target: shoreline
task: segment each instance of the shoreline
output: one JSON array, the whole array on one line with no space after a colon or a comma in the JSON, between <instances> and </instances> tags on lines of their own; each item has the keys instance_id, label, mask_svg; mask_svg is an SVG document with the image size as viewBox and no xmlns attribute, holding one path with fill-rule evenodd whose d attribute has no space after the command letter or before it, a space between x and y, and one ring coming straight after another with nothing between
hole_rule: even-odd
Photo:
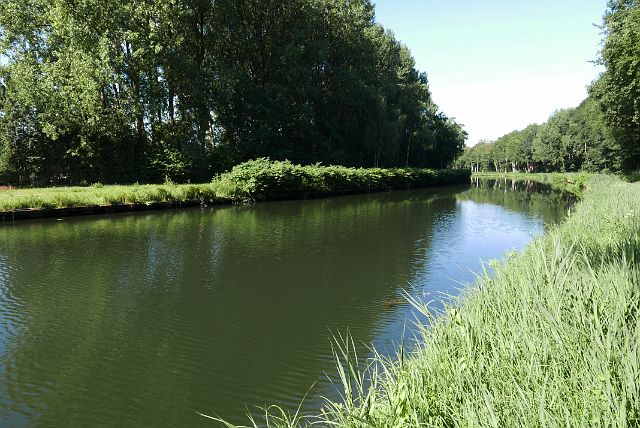
<instances>
[{"instance_id":1,"label":"shoreline","mask_svg":"<svg viewBox=\"0 0 640 428\"><path fill-rule=\"evenodd\" d=\"M464 185L470 183L470 172L462 170L408 170L360 169L338 168L338 175L344 181L332 186L324 176L316 183L300 185L289 190L279 182L262 186L260 192L246 189L247 183L254 185L265 176L270 177L271 171L263 170L237 181L230 173L224 174L216 181L206 184L177 184L79 187L63 187L32 189L11 189L0 192L0 202L19 204L18 208L0 211L0 223L25 220L119 213L229 205L250 202L258 202L315 199L400 190L439 187L453 185ZM378 181L369 183L365 174L377 174ZM365 176L363 181L352 180L359 175ZM87 200L100 201L92 204L81 203ZM330 167L320 167L321 172L325 173ZM304 171L309 167L298 167ZM333 169L329 174L336 174Z\"/></svg>"},{"instance_id":2,"label":"shoreline","mask_svg":"<svg viewBox=\"0 0 640 428\"><path fill-rule=\"evenodd\" d=\"M33 219L41 219L63 217L74 217L104 214L127 213L187 208L205 208L215 206L226 206L245 203L241 200L229 198L216 198L204 201L197 199L193 200L118 204L53 208L27 208L10 211L0 211L0 222L8 222ZM438 186L430 186L406 188L379 189L366 192L360 191L346 191L331 193L293 194L270 197L260 199L254 202L269 202L318 199L385 192L437 187L463 185L460 183L451 183Z\"/></svg>"},{"instance_id":3,"label":"shoreline","mask_svg":"<svg viewBox=\"0 0 640 428\"><path fill-rule=\"evenodd\" d=\"M529 180L548 185L555 190L567 192L581 196L592 174L577 173L473 173L463 170L422 170L414 169L410 172L419 175L425 172L436 175L445 173L443 178L430 182L421 183L414 178L394 178L394 182L366 188L353 184L353 189L328 189L321 191L304 191L279 193L280 189L265 189L263 195L243 191L236 187L222 195L216 182L204 184L175 184L143 185L75 187L60 187L33 189L12 188L0 191L0 202L23 193L34 201L33 207L23 206L10 210L0 210L0 219L2 223L33 219L59 218L118 213L127 213L173 209L231 205L237 203L316 199L400 190L437 187L452 185L465 185L475 179L508 179L520 181ZM115 202L80 205L75 201L84 197L111 199ZM355 169L343 168L348 171L381 172L379 171L395 172L405 170L363 169ZM60 206L46 206L58 202L57 198L68 197L71 202ZM42 195L51 194L53 202L37 200L37 198L46 199Z\"/></svg>"}]
</instances>

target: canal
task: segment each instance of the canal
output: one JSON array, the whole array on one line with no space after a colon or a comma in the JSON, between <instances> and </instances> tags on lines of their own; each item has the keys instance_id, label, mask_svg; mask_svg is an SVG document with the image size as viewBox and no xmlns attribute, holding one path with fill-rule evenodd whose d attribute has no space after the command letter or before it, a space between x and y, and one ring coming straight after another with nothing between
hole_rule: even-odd
<instances>
[{"instance_id":1,"label":"canal","mask_svg":"<svg viewBox=\"0 0 640 428\"><path fill-rule=\"evenodd\" d=\"M20 222L0 226L0 426L86 427L91 426L137 427L218 426L197 413L220 416L236 423L247 422L243 415L267 404L276 404L294 412L305 395L304 411L318 410L323 396L335 397L335 388L329 380L335 373L330 336L349 333L367 358L369 345L391 356L404 336L409 347L414 333L414 309L402 300L404 291L420 299L439 301L457 293L489 260L501 257L507 251L520 249L566 215L571 199L529 182L475 181L472 186L426 189L311 200L262 203L249 206L236 206Z\"/></svg>"}]
</instances>

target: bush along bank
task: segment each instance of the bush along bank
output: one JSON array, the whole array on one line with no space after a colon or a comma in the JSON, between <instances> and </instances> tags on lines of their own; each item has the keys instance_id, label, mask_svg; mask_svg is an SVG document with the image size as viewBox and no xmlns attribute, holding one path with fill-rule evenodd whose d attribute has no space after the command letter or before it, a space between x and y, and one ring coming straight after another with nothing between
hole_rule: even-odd
<instances>
[{"instance_id":1,"label":"bush along bank","mask_svg":"<svg viewBox=\"0 0 640 428\"><path fill-rule=\"evenodd\" d=\"M271 161L265 157L235 166L230 172L223 174L214 180L218 196L230 198L250 198L258 200L298 197L320 196L351 193L361 193L454 184L470 184L470 171L466 170L396 169L372 168L351 168L340 166L324 166L320 165L302 166L286 161Z\"/></svg>"},{"instance_id":2,"label":"bush along bank","mask_svg":"<svg viewBox=\"0 0 640 428\"><path fill-rule=\"evenodd\" d=\"M287 161L272 161L263 158L244 163L217 177L209 184L178 184L168 183L156 185L96 185L88 187L68 187L0 190L0 218L7 220L26 218L104 213L118 211L132 211L149 209L233 203L251 200L288 199L381 191L453 184L466 184L470 182L470 172L463 170L389 169L375 168L369 169L314 165L310 166L295 165Z\"/></svg>"},{"instance_id":3,"label":"bush along bank","mask_svg":"<svg viewBox=\"0 0 640 428\"><path fill-rule=\"evenodd\" d=\"M326 402L321 418L313 420L323 426L358 427L524 427L565 426L638 427L640 421L640 186L625 183L614 177L594 176L589 180L582 199L566 222L534 241L523 251L494 264L492 273L484 272L456 303L438 314L431 313L428 306L413 302L433 320L431 326L423 329L422 343L407 357L401 352L396 360L375 359L364 373L357 371L357 364L344 347L338 347L338 369L344 384L346 398L340 403ZM308 423L298 415L288 416L280 413L271 419L271 426L289 427Z\"/></svg>"}]
</instances>

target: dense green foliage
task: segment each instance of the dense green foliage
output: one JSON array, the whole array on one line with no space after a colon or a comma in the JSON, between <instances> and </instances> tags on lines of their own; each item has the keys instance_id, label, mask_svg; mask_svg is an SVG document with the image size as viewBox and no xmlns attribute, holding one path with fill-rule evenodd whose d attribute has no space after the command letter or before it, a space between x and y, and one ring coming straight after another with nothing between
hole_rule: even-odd
<instances>
[{"instance_id":1,"label":"dense green foliage","mask_svg":"<svg viewBox=\"0 0 640 428\"><path fill-rule=\"evenodd\" d=\"M369 0L240 0L146 0L141 2L92 0L7 0L0 2L0 72L0 174L8 181L27 184L118 182L207 179L241 161L263 156L310 164L318 161L354 166L401 166L444 167L461 151L465 136L461 127L439 112L431 97L425 73L418 72L410 52L374 20L374 8Z\"/></svg>"},{"instance_id":2,"label":"dense green foliage","mask_svg":"<svg viewBox=\"0 0 640 428\"><path fill-rule=\"evenodd\" d=\"M220 196L235 197L244 196L256 199L262 199L287 195L300 195L354 193L395 189L424 187L435 185L469 183L470 173L464 170L437 170L405 168L401 169L363 168L349 168L341 166L327 166L315 165L307 166L295 165L288 161L272 161L262 158L254 161L250 161L234 167L230 172L223 174L214 181Z\"/></svg>"},{"instance_id":3,"label":"dense green foliage","mask_svg":"<svg viewBox=\"0 0 640 428\"><path fill-rule=\"evenodd\" d=\"M214 178L210 184L181 184L167 183L160 185L96 185L88 187L63 187L0 190L0 211L10 211L20 209L87 207L121 204L146 204L160 202L176 202L199 201L203 204L241 200L331 195L345 193L359 193L440 185L469 183L470 173L465 170L438 170L407 168L403 169L359 168L314 165L310 166L295 165L288 161L272 161L262 158L235 166L232 170Z\"/></svg>"},{"instance_id":4,"label":"dense green foliage","mask_svg":"<svg viewBox=\"0 0 640 428\"><path fill-rule=\"evenodd\" d=\"M556 111L543 125L532 124L520 131L514 131L501 137L493 142L482 142L472 147L467 147L464 152L456 161L458 166L471 169L475 172L493 171L498 172L511 172L620 171L627 155L620 142L614 135L596 101L589 97L577 108Z\"/></svg>"},{"instance_id":5,"label":"dense green foliage","mask_svg":"<svg viewBox=\"0 0 640 428\"><path fill-rule=\"evenodd\" d=\"M640 167L640 0L609 0L609 6L604 18L603 28L605 37L600 59L606 70L598 81L591 86L591 94L600 104L603 110L616 138L620 141L624 151L625 169L631 169Z\"/></svg>"},{"instance_id":6,"label":"dense green foliage","mask_svg":"<svg viewBox=\"0 0 640 428\"><path fill-rule=\"evenodd\" d=\"M449 307L435 318L427 305L415 302L434 322L423 330L423 339L413 354L391 361L378 357L366 369L359 365L348 344L337 348L338 366L345 388L344 402L326 404L320 424L345 427L490 427L589 426L632 427L640 424L640 345L637 340L640 326L640 187L609 177L598 176L591 179L583 200L576 206L568 220L528 246L525 251L493 264L494 272L479 275L477 287L470 288L455 307ZM272 408L271 426L296 426L305 421L300 415L288 416Z\"/></svg>"}]
</instances>

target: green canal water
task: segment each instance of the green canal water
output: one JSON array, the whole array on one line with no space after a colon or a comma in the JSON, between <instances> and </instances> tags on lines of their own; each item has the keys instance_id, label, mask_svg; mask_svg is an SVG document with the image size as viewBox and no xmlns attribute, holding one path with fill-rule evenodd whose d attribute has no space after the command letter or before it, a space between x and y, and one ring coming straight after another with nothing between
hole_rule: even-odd
<instances>
[{"instance_id":1,"label":"green canal water","mask_svg":"<svg viewBox=\"0 0 640 428\"><path fill-rule=\"evenodd\" d=\"M384 354L393 354L404 333L410 343L414 314L410 305L385 306L385 301L400 298L403 289L422 299L439 299L446 294L455 294L487 261L526 244L565 217L570 200L532 184L501 181L475 181L471 187L451 187L321 199L260 204L15 223L0 225L0 426L94 427L168 427L219 426L197 414L218 415L234 422L247 422L243 415L269 403L294 411L307 393L303 411L319 410L322 396L336 397L330 380L335 374L330 338L333 334L350 332L365 358L371 344Z\"/></svg>"}]
</instances>

